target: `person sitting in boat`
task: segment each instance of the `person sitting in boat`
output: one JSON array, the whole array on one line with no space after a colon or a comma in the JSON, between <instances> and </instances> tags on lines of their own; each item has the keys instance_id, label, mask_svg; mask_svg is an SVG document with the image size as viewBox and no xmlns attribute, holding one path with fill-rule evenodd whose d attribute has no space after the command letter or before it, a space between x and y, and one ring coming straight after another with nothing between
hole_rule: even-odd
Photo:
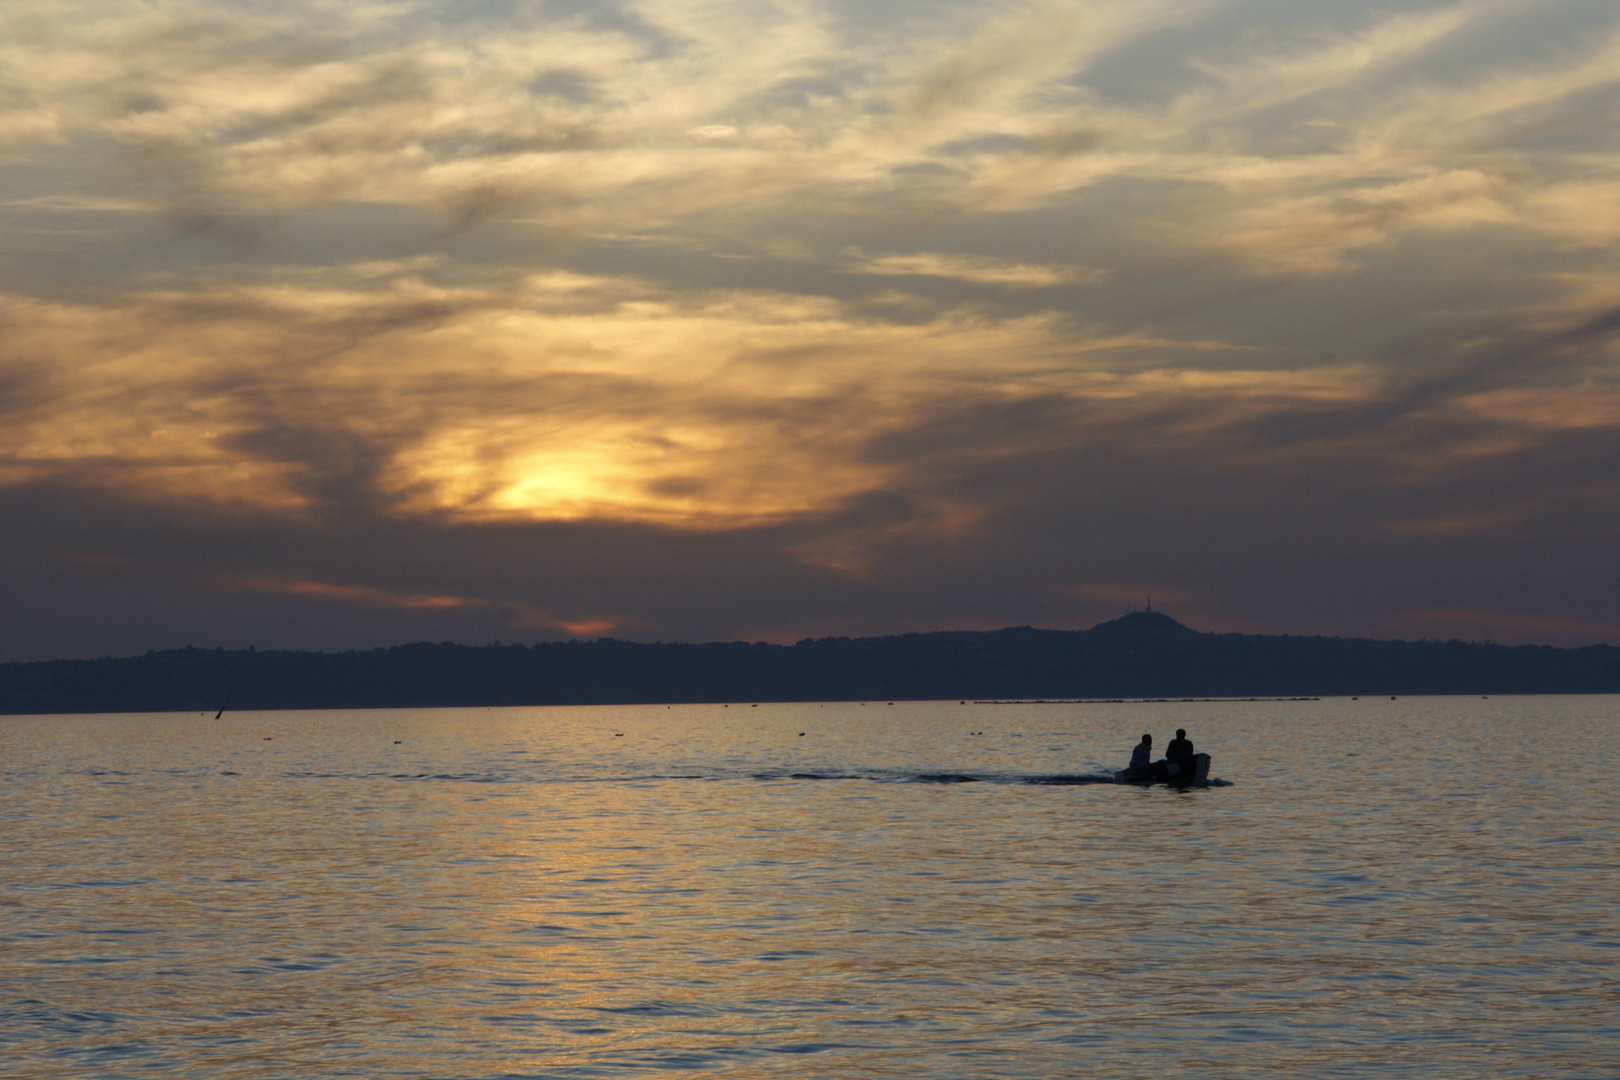
<instances>
[{"instance_id":1,"label":"person sitting in boat","mask_svg":"<svg viewBox=\"0 0 1620 1080\"><path fill-rule=\"evenodd\" d=\"M1132 754L1129 768L1145 767L1151 763L1152 755L1152 735L1144 733L1140 742L1135 746Z\"/></svg>"},{"instance_id":2,"label":"person sitting in boat","mask_svg":"<svg viewBox=\"0 0 1620 1080\"><path fill-rule=\"evenodd\" d=\"M1192 742L1186 738L1185 729L1177 729L1176 736L1166 747L1165 770L1167 775L1179 783L1185 783L1193 777L1196 767L1194 759L1194 747Z\"/></svg>"}]
</instances>

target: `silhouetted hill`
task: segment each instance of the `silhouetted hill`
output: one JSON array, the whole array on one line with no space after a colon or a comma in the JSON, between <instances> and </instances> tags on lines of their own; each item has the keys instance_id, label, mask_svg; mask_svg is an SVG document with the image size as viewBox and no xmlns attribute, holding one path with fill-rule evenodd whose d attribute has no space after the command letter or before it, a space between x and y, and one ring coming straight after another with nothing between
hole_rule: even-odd
<instances>
[{"instance_id":1,"label":"silhouetted hill","mask_svg":"<svg viewBox=\"0 0 1620 1080\"><path fill-rule=\"evenodd\" d=\"M1121 641L1132 640L1136 641L1182 639L1198 636L1198 632L1187 627L1161 612L1143 611L1129 613L1117 619L1099 624L1087 632L1092 638Z\"/></svg>"},{"instance_id":2,"label":"silhouetted hill","mask_svg":"<svg viewBox=\"0 0 1620 1080\"><path fill-rule=\"evenodd\" d=\"M168 650L135 657L0 664L0 713L35 713L551 704L912 699L1202 697L1620 692L1620 649L1605 645L1580 648L1201 633L1158 613L1141 611L1081 632L1013 628L990 632L947 632L868 638L826 638L785 646L760 643L648 644L614 640L478 647L426 643L358 652Z\"/></svg>"}]
</instances>

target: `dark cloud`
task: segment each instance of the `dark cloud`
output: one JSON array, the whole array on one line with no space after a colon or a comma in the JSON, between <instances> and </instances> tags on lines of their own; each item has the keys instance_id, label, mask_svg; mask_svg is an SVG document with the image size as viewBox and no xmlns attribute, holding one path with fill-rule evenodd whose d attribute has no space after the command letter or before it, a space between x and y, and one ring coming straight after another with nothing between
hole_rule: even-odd
<instances>
[{"instance_id":1,"label":"dark cloud","mask_svg":"<svg viewBox=\"0 0 1620 1080\"><path fill-rule=\"evenodd\" d=\"M1467 453L1492 427L1476 418L1407 417L1405 430L1330 421L1332 411L1313 405L1308 418L1330 432L1331 451L1254 437L1248 424L1209 425L1215 406L1039 397L997 401L958 394L912 424L870 439L865 454L898 470L891 488L857 497L835 512L776 525L711 530L628 523L458 523L393 515L364 466L343 473L318 493L348 512L312 518L184 505L154 506L59 482L6 488L1 521L10 596L0 647L8 657L103 653L179 644L345 647L420 639L535 640L568 635L565 624L646 640L795 636L1006 624L1086 626L1150 590L1190 624L1212 628L1579 641L1620 625L1620 576L1611 554L1620 539L1620 500L1610 480L1620 464L1620 434L1613 426L1548 432L1533 441L1498 425L1505 447L1490 454ZM242 448L275 459L344 462L357 452L292 428ZM1272 407L1283 428L1291 408ZM458 601L432 607L421 596Z\"/></svg>"},{"instance_id":2,"label":"dark cloud","mask_svg":"<svg viewBox=\"0 0 1620 1080\"><path fill-rule=\"evenodd\" d=\"M1216 629L1614 641L1620 391L1616 384L1617 161L1604 124L1619 88L1614 12L1595 4L1530 15L1497 5L1356 0L1105 0L1006 7L981 1L631 6L600 0L359 6L336 0L196 0L180 7L0 7L0 39L14 43L0 86L0 575L0 659L200 645L359 647L417 639L506 640L598 633L681 640L1007 625L1087 626L1152 592L1192 624Z\"/></svg>"}]
</instances>

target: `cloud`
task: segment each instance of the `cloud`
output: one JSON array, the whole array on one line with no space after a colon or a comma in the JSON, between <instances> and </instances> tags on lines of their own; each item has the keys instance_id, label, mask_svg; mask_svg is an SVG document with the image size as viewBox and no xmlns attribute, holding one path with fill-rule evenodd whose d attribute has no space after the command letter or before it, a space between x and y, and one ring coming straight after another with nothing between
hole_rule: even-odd
<instances>
[{"instance_id":1,"label":"cloud","mask_svg":"<svg viewBox=\"0 0 1620 1080\"><path fill-rule=\"evenodd\" d=\"M1241 209L1205 206L1193 223L1170 202L1156 207L1195 244L1211 244L1311 275L1343 271L1346 252L1443 221L1454 227L1510 222L1555 229L1569 219L1543 187L1569 181L1512 144L1535 136L1529 125L1614 82L1615 39L1600 35L1560 63L1483 65L1469 78L1424 78L1417 65L1438 48L1507 17L1518 5L1467 3L1380 18L1335 39L1186 61L1208 77L1202 86L1161 103L1118 103L1086 86L1090 69L1153 32L1218 14L1223 4L1180 2L960 6L863 36L814 5L666 4L639 14L654 39L607 22L452 23L440 6L342 5L306 0L282 11L196 0L155 8L109 0L65 11L20 4L0 15L0 40L9 40L0 129L17 131L18 146L53 146L100 190L23 194L12 205L45 198L156 205L174 221L204 224L280 217L346 201L427 207L454 230L513 216L573 233L758 229L761 210L782 227L820 228L832 205L873 222L904 213L939 219L1052 206L1115 178L1218 184ZM1470 176L1483 195L1468 199L1420 193ZM1597 204L1613 191L1594 175L1583 195ZM731 47L746 27L749 49Z\"/></svg>"},{"instance_id":2,"label":"cloud","mask_svg":"<svg viewBox=\"0 0 1620 1080\"><path fill-rule=\"evenodd\" d=\"M305 580L279 580L248 577L237 579L231 583L241 588L269 592L282 592L298 596L309 596L358 602L363 604L410 609L458 608L475 605L481 602L462 597L435 595L399 594L380 589L348 585L341 585Z\"/></svg>"},{"instance_id":3,"label":"cloud","mask_svg":"<svg viewBox=\"0 0 1620 1080\"><path fill-rule=\"evenodd\" d=\"M1089 268L1042 265L982 257L932 253L863 257L855 251L855 261L845 264L849 272L878 275L939 277L954 279L972 283L1013 288L1039 288L1067 284L1093 283L1106 279L1106 272Z\"/></svg>"},{"instance_id":4,"label":"cloud","mask_svg":"<svg viewBox=\"0 0 1620 1080\"><path fill-rule=\"evenodd\" d=\"M225 588L337 601L342 603L403 610L474 609L493 608L505 614L511 626L521 629L542 629L561 630L575 637L596 637L618 628L621 621L612 618L560 619L530 605L508 601L494 601L487 598L443 595L406 594L374 587L338 584L300 579L282 579L239 576L224 583Z\"/></svg>"},{"instance_id":5,"label":"cloud","mask_svg":"<svg viewBox=\"0 0 1620 1080\"><path fill-rule=\"evenodd\" d=\"M11 0L0 22L0 498L42 509L9 550L77 605L129 586L125 627L146 626L152 596L184 596L200 627L228 627L231 602L282 628L313 605L360 638L396 617L425 634L616 631L666 637L768 635L1037 621L1078 625L1149 585L1215 627L1378 628L1455 612L1572 629L1620 623L1579 579L1608 580L1595 554L1563 574L1519 568L1547 550L1593 551L1614 529L1606 483L1620 410L1614 334L1620 162L1609 135L1620 101L1620 14L1511 2L1268 6L1240 0L847 6L742 0L544 7L294 0L276 7L230 0ZM283 544L285 560L242 538L255 530ZM138 536L162 533L180 554L147 551Z\"/></svg>"},{"instance_id":6,"label":"cloud","mask_svg":"<svg viewBox=\"0 0 1620 1080\"><path fill-rule=\"evenodd\" d=\"M935 305L925 318L877 319L861 305L758 291L669 292L637 279L542 274L502 288L438 285L410 271L419 264L362 265L352 272L151 292L113 310L12 298L4 307L12 355L36 357L19 372L6 423L6 461L11 481L69 480L156 501L187 499L319 515L348 503L387 513L469 520L622 520L698 529L734 528L825 516L869 494L898 489L939 453L980 461L1061 444L1103 423L1116 440L1149 438L1164 447L1247 431L1253 446L1228 445L1230 461L1277 453L1405 455L1394 426L1429 416L1455 429L1447 459L1529 444L1572 428L1610 428L1620 403L1605 373L1613 342L1602 337L1570 354L1561 332L1506 355L1485 357L1416 383L1361 365L1285 370L1188 367L1222 342L1179 340L965 304ZM997 432L957 427L962 410L1012 408L1021 402L1073 405ZM1575 383L1545 384L1535 354L1571 368ZM917 441L944 416L952 418L941 442Z\"/></svg>"},{"instance_id":7,"label":"cloud","mask_svg":"<svg viewBox=\"0 0 1620 1080\"><path fill-rule=\"evenodd\" d=\"M886 320L833 300L757 292L671 293L636 280L545 273L499 289L436 285L408 271L421 264L364 264L345 274L149 292L113 309L11 298L4 306L13 350L40 358L3 436L14 481L67 476L150 499L191 498L313 512L334 501L357 500L396 512L491 520L506 518L648 520L683 527L726 527L821 513L888 483L892 469L863 455L870 438L957 394L1034 394L1133 350L1167 356L1208 347L1024 315L943 306L924 319Z\"/></svg>"}]
</instances>

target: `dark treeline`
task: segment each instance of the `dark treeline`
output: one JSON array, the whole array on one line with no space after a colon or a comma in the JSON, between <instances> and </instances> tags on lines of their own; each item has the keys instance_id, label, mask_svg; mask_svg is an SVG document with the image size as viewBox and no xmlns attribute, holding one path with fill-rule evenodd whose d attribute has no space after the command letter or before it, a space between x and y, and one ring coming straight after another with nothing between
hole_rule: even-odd
<instances>
[{"instance_id":1,"label":"dark treeline","mask_svg":"<svg viewBox=\"0 0 1620 1080\"><path fill-rule=\"evenodd\" d=\"M1582 648L1198 633L1161 614L1141 612L1081 632L1014 628L991 632L946 632L860 639L828 638L784 646L759 643L649 644L613 640L477 647L427 643L347 653L194 649L155 651L139 657L0 664L0 713L35 713L500 705L939 699L1202 697L1620 692L1620 649L1605 645Z\"/></svg>"}]
</instances>

